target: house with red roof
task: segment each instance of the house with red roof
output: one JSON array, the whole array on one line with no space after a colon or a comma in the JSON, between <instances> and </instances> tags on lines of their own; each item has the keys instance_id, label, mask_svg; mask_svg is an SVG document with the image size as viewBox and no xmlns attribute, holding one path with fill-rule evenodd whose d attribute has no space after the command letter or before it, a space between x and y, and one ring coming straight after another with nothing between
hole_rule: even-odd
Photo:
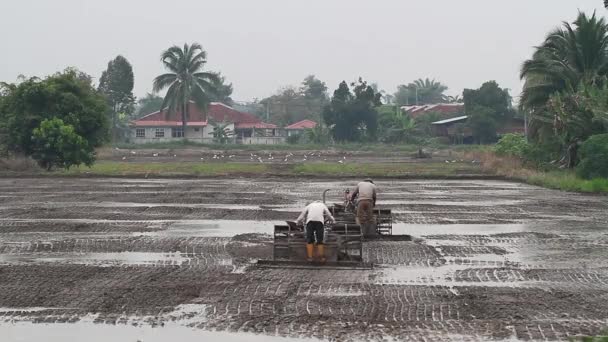
<instances>
[{"instance_id":1,"label":"house with red roof","mask_svg":"<svg viewBox=\"0 0 608 342\"><path fill-rule=\"evenodd\" d=\"M188 111L189 117L185 131L182 124L182 111L169 112L166 110L156 111L131 122L131 139L135 143L168 142L185 139L191 141L203 143L214 143L213 131L215 127L221 124L232 137L233 143L246 144L277 144L285 142L285 138L278 127L273 124L265 123L255 115L238 111L222 103L216 102L211 103L204 114L194 103L190 101Z\"/></svg>"},{"instance_id":2,"label":"house with red roof","mask_svg":"<svg viewBox=\"0 0 608 342\"><path fill-rule=\"evenodd\" d=\"M287 134L287 136L292 136L302 134L305 130L310 129L311 129L317 126L317 123L314 121L305 119L301 121L297 122L285 127L285 130Z\"/></svg>"}]
</instances>

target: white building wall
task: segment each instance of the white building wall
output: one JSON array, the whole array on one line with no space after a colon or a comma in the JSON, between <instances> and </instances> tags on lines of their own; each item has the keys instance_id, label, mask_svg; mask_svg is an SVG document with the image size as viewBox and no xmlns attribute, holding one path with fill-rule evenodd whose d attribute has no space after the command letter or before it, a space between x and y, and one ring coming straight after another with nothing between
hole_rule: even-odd
<instances>
[{"instance_id":1,"label":"white building wall","mask_svg":"<svg viewBox=\"0 0 608 342\"><path fill-rule=\"evenodd\" d=\"M172 138L172 127L141 127L137 128L133 128L131 128L131 141L136 144L155 143L160 143L178 141L184 139L180 137ZM214 126L212 125L208 125L204 127L187 127L185 133L187 139L194 142L210 144L214 142L212 133ZM145 129L145 137L141 138L136 137L136 129ZM164 129L164 137L160 138L156 137L156 129ZM234 131L234 123L227 126L228 130Z\"/></svg>"}]
</instances>

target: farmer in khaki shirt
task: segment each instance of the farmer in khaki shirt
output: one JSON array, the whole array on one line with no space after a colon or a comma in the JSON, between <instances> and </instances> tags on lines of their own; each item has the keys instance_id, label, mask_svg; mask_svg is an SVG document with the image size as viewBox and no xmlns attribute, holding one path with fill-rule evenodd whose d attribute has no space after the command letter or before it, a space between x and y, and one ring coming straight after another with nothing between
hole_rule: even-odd
<instances>
[{"instance_id":1,"label":"farmer in khaki shirt","mask_svg":"<svg viewBox=\"0 0 608 342\"><path fill-rule=\"evenodd\" d=\"M362 227L364 235L372 235L376 233L373 231L373 209L376 203L377 195L377 190L376 186L372 180L368 178L358 184L351 196L352 200L357 200L356 209L357 207L356 216L356 222Z\"/></svg>"}]
</instances>

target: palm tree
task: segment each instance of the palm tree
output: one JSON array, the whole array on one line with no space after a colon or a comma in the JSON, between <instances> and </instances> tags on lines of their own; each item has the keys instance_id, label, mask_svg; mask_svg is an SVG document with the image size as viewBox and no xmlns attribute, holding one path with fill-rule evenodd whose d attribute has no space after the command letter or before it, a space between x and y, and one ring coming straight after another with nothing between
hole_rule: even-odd
<instances>
[{"instance_id":1,"label":"palm tree","mask_svg":"<svg viewBox=\"0 0 608 342\"><path fill-rule=\"evenodd\" d=\"M153 82L153 91L158 92L168 87L167 92L162 103L161 110L167 109L167 114L181 110L182 114L182 124L185 140L187 122L189 119L189 102L192 100L201 111L206 112L208 106L216 92L215 86L220 82L216 73L208 72L203 72L202 70L207 61L206 54L199 43L193 43L192 45L184 44L183 49L177 46L173 46L166 50L161 55L161 61L165 67L169 72L156 77Z\"/></svg>"},{"instance_id":2,"label":"palm tree","mask_svg":"<svg viewBox=\"0 0 608 342\"><path fill-rule=\"evenodd\" d=\"M595 13L590 17L581 12L573 23L564 23L562 28L556 29L549 34L541 46L537 47L532 59L525 61L521 69L520 76L525 82L520 102L520 110L531 113L530 128L530 134L538 136L550 131L556 119L549 108L552 96L561 93L575 93L579 90L591 86L603 86L606 82L606 76L608 72L608 25L605 19L597 17Z\"/></svg>"}]
</instances>

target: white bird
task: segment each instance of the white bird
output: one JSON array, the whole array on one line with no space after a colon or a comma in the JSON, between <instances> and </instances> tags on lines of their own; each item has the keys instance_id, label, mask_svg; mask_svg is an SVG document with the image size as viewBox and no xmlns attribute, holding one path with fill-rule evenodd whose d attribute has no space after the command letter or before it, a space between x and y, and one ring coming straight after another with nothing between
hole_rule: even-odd
<instances>
[{"instance_id":1,"label":"white bird","mask_svg":"<svg viewBox=\"0 0 608 342\"><path fill-rule=\"evenodd\" d=\"M261 157L258 157L258 161L261 163L263 163L263 161Z\"/></svg>"},{"instance_id":2,"label":"white bird","mask_svg":"<svg viewBox=\"0 0 608 342\"><path fill-rule=\"evenodd\" d=\"M339 160L338 163L342 164L345 163L341 160Z\"/></svg>"},{"instance_id":3,"label":"white bird","mask_svg":"<svg viewBox=\"0 0 608 342\"><path fill-rule=\"evenodd\" d=\"M200 160L204 160L203 156L202 158L201 156Z\"/></svg>"},{"instance_id":4,"label":"white bird","mask_svg":"<svg viewBox=\"0 0 608 342\"><path fill-rule=\"evenodd\" d=\"M176 157L176 154L174 154L173 157Z\"/></svg>"},{"instance_id":5,"label":"white bird","mask_svg":"<svg viewBox=\"0 0 608 342\"><path fill-rule=\"evenodd\" d=\"M126 160L126 157L124 156L123 155L122 160Z\"/></svg>"},{"instance_id":6,"label":"white bird","mask_svg":"<svg viewBox=\"0 0 608 342\"><path fill-rule=\"evenodd\" d=\"M134 151L129 152L134 155L137 153Z\"/></svg>"},{"instance_id":7,"label":"white bird","mask_svg":"<svg viewBox=\"0 0 608 342\"><path fill-rule=\"evenodd\" d=\"M153 155L154 157L158 157L158 153L154 153Z\"/></svg>"}]
</instances>

